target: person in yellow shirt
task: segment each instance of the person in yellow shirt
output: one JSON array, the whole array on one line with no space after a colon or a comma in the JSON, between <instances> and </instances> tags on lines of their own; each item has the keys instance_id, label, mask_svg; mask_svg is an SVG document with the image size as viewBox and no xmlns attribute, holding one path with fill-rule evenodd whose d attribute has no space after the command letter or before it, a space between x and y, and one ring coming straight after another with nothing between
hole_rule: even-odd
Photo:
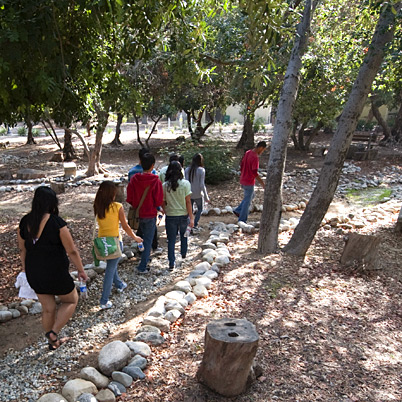
<instances>
[{"instance_id":1,"label":"person in yellow shirt","mask_svg":"<svg viewBox=\"0 0 402 402\"><path fill-rule=\"evenodd\" d=\"M95 197L94 206L94 212L99 227L98 232L98 237L104 237L111 236L120 238L120 247L122 248L121 235L119 229L119 223L121 223L122 227L127 234L138 243L142 242L142 238L135 235L128 224L125 216L123 207L121 203L115 201L117 190L116 184L111 181L103 181L100 186ZM112 307L112 303L109 298L113 284L119 292L123 292L128 285L119 278L117 267L120 258L107 260L107 264L103 284L103 289L100 301L100 305L101 309L107 309Z\"/></svg>"}]
</instances>

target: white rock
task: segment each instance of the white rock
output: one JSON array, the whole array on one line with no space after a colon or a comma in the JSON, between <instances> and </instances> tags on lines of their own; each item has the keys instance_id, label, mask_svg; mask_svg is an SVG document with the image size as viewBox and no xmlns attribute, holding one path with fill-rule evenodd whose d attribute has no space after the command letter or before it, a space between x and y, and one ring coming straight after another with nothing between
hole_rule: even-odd
<instances>
[{"instance_id":1,"label":"white rock","mask_svg":"<svg viewBox=\"0 0 402 402\"><path fill-rule=\"evenodd\" d=\"M219 275L220 271L220 265L219 265L215 263L211 266L211 270L212 270L218 273Z\"/></svg>"},{"instance_id":2,"label":"white rock","mask_svg":"<svg viewBox=\"0 0 402 402\"><path fill-rule=\"evenodd\" d=\"M212 280L217 278L218 277L218 273L215 271L211 269L212 270L210 270L206 272L205 272L204 276L205 276L210 279Z\"/></svg>"},{"instance_id":3,"label":"white rock","mask_svg":"<svg viewBox=\"0 0 402 402\"><path fill-rule=\"evenodd\" d=\"M174 286L174 290L178 290L183 292L186 293L190 292L192 289L192 288L189 282L185 280L184 280L177 282Z\"/></svg>"},{"instance_id":4,"label":"white rock","mask_svg":"<svg viewBox=\"0 0 402 402\"><path fill-rule=\"evenodd\" d=\"M202 250L202 255L205 255L211 252L215 252L214 251L215 248L216 249L216 245L215 247L213 250L212 248L206 248Z\"/></svg>"},{"instance_id":5,"label":"white rock","mask_svg":"<svg viewBox=\"0 0 402 402\"><path fill-rule=\"evenodd\" d=\"M204 273L211 268L211 265L207 262L201 262L195 266L193 271L201 271L203 275L203 273Z\"/></svg>"},{"instance_id":6,"label":"white rock","mask_svg":"<svg viewBox=\"0 0 402 402\"><path fill-rule=\"evenodd\" d=\"M200 285L203 286L208 289L211 287L212 281L207 277L196 278L196 287Z\"/></svg>"},{"instance_id":7,"label":"white rock","mask_svg":"<svg viewBox=\"0 0 402 402\"><path fill-rule=\"evenodd\" d=\"M196 297L200 298L208 296L208 291L204 286L200 285L197 285L193 288L193 292Z\"/></svg>"},{"instance_id":8,"label":"white rock","mask_svg":"<svg viewBox=\"0 0 402 402\"><path fill-rule=\"evenodd\" d=\"M101 372L107 376L110 376L113 371L117 371L122 369L127 363L131 357L131 352L128 346L124 343L120 341L113 341L102 348L98 356L98 365Z\"/></svg>"},{"instance_id":9,"label":"white rock","mask_svg":"<svg viewBox=\"0 0 402 402\"><path fill-rule=\"evenodd\" d=\"M169 292L165 294L165 297L168 299L179 300L183 298L184 298L185 294L184 292L176 290Z\"/></svg>"},{"instance_id":10,"label":"white rock","mask_svg":"<svg viewBox=\"0 0 402 402\"><path fill-rule=\"evenodd\" d=\"M92 367L88 366L81 369L80 373L80 377L85 380L92 382L98 388L105 388L107 387L109 383L109 379L105 375L101 374L98 370Z\"/></svg>"},{"instance_id":11,"label":"white rock","mask_svg":"<svg viewBox=\"0 0 402 402\"><path fill-rule=\"evenodd\" d=\"M200 248L205 249L211 249L213 250L217 248L216 245L208 241L200 246L202 247Z\"/></svg>"},{"instance_id":12,"label":"white rock","mask_svg":"<svg viewBox=\"0 0 402 402\"><path fill-rule=\"evenodd\" d=\"M182 313L178 310L177 309L173 309L169 311L165 314L165 319L173 323L174 322L180 317Z\"/></svg>"},{"instance_id":13,"label":"white rock","mask_svg":"<svg viewBox=\"0 0 402 402\"><path fill-rule=\"evenodd\" d=\"M169 311L174 309L179 310L182 314L185 311L183 307L178 301L173 300L171 301L166 303L165 307L167 312L169 312ZM166 320L166 315L167 313L165 314L165 318Z\"/></svg>"},{"instance_id":14,"label":"white rock","mask_svg":"<svg viewBox=\"0 0 402 402\"><path fill-rule=\"evenodd\" d=\"M215 258L217 255L218 254L214 251L211 252L207 254L203 255L202 260L208 262L210 264L212 264L213 263Z\"/></svg>"},{"instance_id":15,"label":"white rock","mask_svg":"<svg viewBox=\"0 0 402 402\"><path fill-rule=\"evenodd\" d=\"M50 393L42 396L36 401L38 402L68 402L61 394L55 393Z\"/></svg>"},{"instance_id":16,"label":"white rock","mask_svg":"<svg viewBox=\"0 0 402 402\"><path fill-rule=\"evenodd\" d=\"M185 297L185 299L190 305L193 304L196 299L196 297L193 292L189 292Z\"/></svg>"},{"instance_id":17,"label":"white rock","mask_svg":"<svg viewBox=\"0 0 402 402\"><path fill-rule=\"evenodd\" d=\"M219 264L225 265L229 264L230 261L228 256L218 256L215 260L216 263Z\"/></svg>"},{"instance_id":18,"label":"white rock","mask_svg":"<svg viewBox=\"0 0 402 402\"><path fill-rule=\"evenodd\" d=\"M151 350L149 346L145 343L144 342L140 342L126 341L126 344L135 355L139 355L145 358L150 356L151 354Z\"/></svg>"},{"instance_id":19,"label":"white rock","mask_svg":"<svg viewBox=\"0 0 402 402\"><path fill-rule=\"evenodd\" d=\"M170 322L162 318L156 317L154 317L146 316L143 321L143 325L150 325L154 326L158 328L163 332L169 332L170 330Z\"/></svg>"},{"instance_id":20,"label":"white rock","mask_svg":"<svg viewBox=\"0 0 402 402\"><path fill-rule=\"evenodd\" d=\"M143 325L138 329L136 333L147 332L153 332L159 334L161 333L161 330L158 328L154 326L148 325ZM127 346L130 346L127 343L126 341Z\"/></svg>"},{"instance_id":21,"label":"white rock","mask_svg":"<svg viewBox=\"0 0 402 402\"><path fill-rule=\"evenodd\" d=\"M86 380L80 379L74 379L67 382L64 386L62 390L62 395L66 398L68 402L75 402L81 394L85 393L89 393L93 394L98 392L96 386L91 382Z\"/></svg>"},{"instance_id":22,"label":"white rock","mask_svg":"<svg viewBox=\"0 0 402 402\"><path fill-rule=\"evenodd\" d=\"M12 319L13 318L13 314L10 311L6 310L4 311L0 311L0 323L6 322Z\"/></svg>"}]
</instances>

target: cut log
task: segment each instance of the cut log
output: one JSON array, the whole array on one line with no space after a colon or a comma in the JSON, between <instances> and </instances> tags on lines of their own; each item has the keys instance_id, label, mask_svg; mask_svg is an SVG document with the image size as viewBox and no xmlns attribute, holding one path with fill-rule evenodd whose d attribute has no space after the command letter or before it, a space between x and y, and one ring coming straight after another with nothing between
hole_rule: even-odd
<instances>
[{"instance_id":1,"label":"cut log","mask_svg":"<svg viewBox=\"0 0 402 402\"><path fill-rule=\"evenodd\" d=\"M395 231L399 233L402 233L402 207L401 207L395 228Z\"/></svg>"},{"instance_id":2,"label":"cut log","mask_svg":"<svg viewBox=\"0 0 402 402\"><path fill-rule=\"evenodd\" d=\"M367 235L362 235L355 233L351 233L346 236L345 241L345 246L340 260L341 264L346 265L351 265L356 262L363 264L365 268L375 270L373 269L378 269L378 249L380 242L380 238L375 236Z\"/></svg>"},{"instance_id":3,"label":"cut log","mask_svg":"<svg viewBox=\"0 0 402 402\"><path fill-rule=\"evenodd\" d=\"M252 372L252 364L257 350L259 337L253 324L245 319L236 319L224 318L212 322L208 324L205 332L205 348L202 362L197 373L197 377L200 382L219 394L229 397L238 395L244 392L249 384L247 381Z\"/></svg>"}]
</instances>

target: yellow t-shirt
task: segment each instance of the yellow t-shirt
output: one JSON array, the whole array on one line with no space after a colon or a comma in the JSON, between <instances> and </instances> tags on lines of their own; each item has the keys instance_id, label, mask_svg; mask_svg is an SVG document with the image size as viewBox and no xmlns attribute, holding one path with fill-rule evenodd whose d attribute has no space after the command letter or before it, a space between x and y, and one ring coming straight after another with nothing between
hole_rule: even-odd
<instances>
[{"instance_id":1,"label":"yellow t-shirt","mask_svg":"<svg viewBox=\"0 0 402 402\"><path fill-rule=\"evenodd\" d=\"M122 209L122 204L118 202L113 202L110 206L108 210L106 211L105 218L101 219L97 217L98 227L99 225L98 232L98 237L105 237L110 236L115 237L119 236L121 241L121 236L119 230L119 211L121 207Z\"/></svg>"}]
</instances>

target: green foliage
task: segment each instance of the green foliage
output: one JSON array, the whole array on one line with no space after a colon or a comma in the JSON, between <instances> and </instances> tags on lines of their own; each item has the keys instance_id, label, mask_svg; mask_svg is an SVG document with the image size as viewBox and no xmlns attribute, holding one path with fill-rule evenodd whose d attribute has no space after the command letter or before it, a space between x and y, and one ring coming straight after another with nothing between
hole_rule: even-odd
<instances>
[{"instance_id":1,"label":"green foliage","mask_svg":"<svg viewBox=\"0 0 402 402\"><path fill-rule=\"evenodd\" d=\"M233 165L234 161L231 153L223 142L211 140L207 140L201 144L187 141L179 145L176 152L184 156L185 166L189 166L195 153L200 153L203 155L206 174L205 180L207 184L216 184L230 179L233 174Z\"/></svg>"},{"instance_id":2,"label":"green foliage","mask_svg":"<svg viewBox=\"0 0 402 402\"><path fill-rule=\"evenodd\" d=\"M265 132L265 126L264 122L265 122L264 118L260 117L259 117L254 120L253 129L255 133L261 131Z\"/></svg>"},{"instance_id":3,"label":"green foliage","mask_svg":"<svg viewBox=\"0 0 402 402\"><path fill-rule=\"evenodd\" d=\"M363 119L362 119L358 121L356 128L356 130L361 131L370 131L374 128L375 124L375 122L373 121L367 121Z\"/></svg>"},{"instance_id":4,"label":"green foliage","mask_svg":"<svg viewBox=\"0 0 402 402\"><path fill-rule=\"evenodd\" d=\"M32 136L35 137L39 137L41 134L39 129L33 129L32 132Z\"/></svg>"},{"instance_id":5,"label":"green foliage","mask_svg":"<svg viewBox=\"0 0 402 402\"><path fill-rule=\"evenodd\" d=\"M1 127L0 130L0 136L6 135L7 131L8 130L4 127Z\"/></svg>"},{"instance_id":6,"label":"green foliage","mask_svg":"<svg viewBox=\"0 0 402 402\"><path fill-rule=\"evenodd\" d=\"M392 190L388 188L367 188L362 190L350 189L348 190L346 195L349 200L355 204L365 207L373 206L384 201L387 198L391 196Z\"/></svg>"},{"instance_id":7,"label":"green foliage","mask_svg":"<svg viewBox=\"0 0 402 402\"><path fill-rule=\"evenodd\" d=\"M27 131L26 127L22 126L23 127L19 127L17 131L18 135L21 136L25 136L27 135Z\"/></svg>"}]
</instances>

